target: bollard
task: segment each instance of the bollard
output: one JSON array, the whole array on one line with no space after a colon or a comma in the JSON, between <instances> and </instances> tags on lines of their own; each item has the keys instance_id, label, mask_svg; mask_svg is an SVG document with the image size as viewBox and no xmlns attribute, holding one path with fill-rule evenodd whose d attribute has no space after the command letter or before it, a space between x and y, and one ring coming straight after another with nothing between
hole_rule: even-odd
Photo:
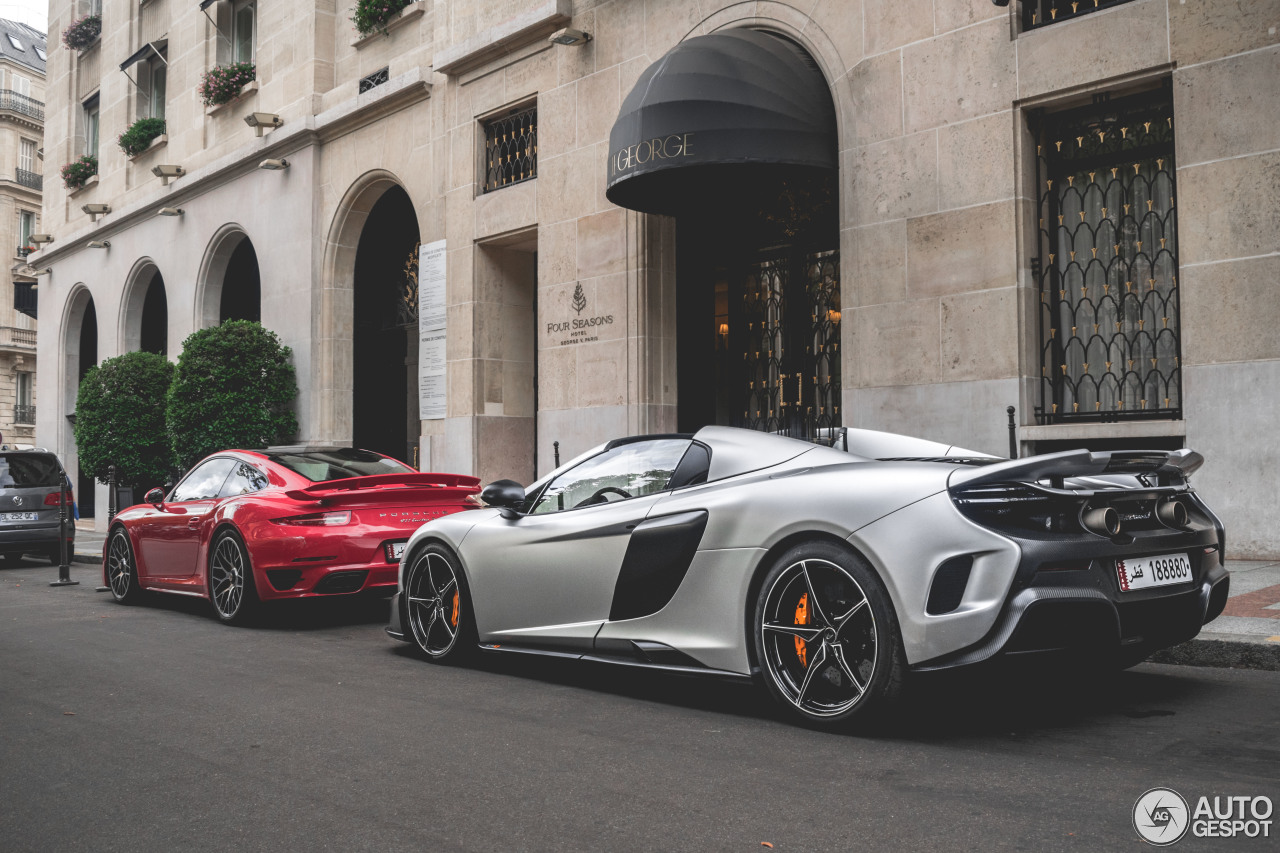
<instances>
[{"instance_id":1,"label":"bollard","mask_svg":"<svg viewBox=\"0 0 1280 853\"><path fill-rule=\"evenodd\" d=\"M108 504L108 522L113 520L117 512L117 500L118 502L116 475L116 466L112 465L109 468L109 474L108 483L109 487Z\"/></svg>"},{"instance_id":2,"label":"bollard","mask_svg":"<svg viewBox=\"0 0 1280 853\"><path fill-rule=\"evenodd\" d=\"M1009 438L1009 447L1010 459L1014 459L1019 458L1017 445L1015 412L1017 411L1013 405L1007 407Z\"/></svg>"},{"instance_id":3,"label":"bollard","mask_svg":"<svg viewBox=\"0 0 1280 853\"><path fill-rule=\"evenodd\" d=\"M559 468L560 466L559 441L553 441L554 457L554 468Z\"/></svg>"},{"instance_id":4,"label":"bollard","mask_svg":"<svg viewBox=\"0 0 1280 853\"><path fill-rule=\"evenodd\" d=\"M56 586L79 585L78 581L71 580L69 570L69 556L67 546L68 507L67 496L67 484L60 484L59 502L59 524L58 529L60 562L59 567L59 577L57 581L50 583L50 586Z\"/></svg>"}]
</instances>

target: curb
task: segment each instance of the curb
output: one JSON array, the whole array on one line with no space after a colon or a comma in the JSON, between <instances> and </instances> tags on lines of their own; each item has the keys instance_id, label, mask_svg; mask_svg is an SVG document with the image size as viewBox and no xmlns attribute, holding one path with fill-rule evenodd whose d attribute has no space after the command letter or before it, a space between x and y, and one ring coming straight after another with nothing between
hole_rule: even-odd
<instances>
[{"instance_id":1,"label":"curb","mask_svg":"<svg viewBox=\"0 0 1280 853\"><path fill-rule=\"evenodd\" d=\"M70 557L70 562L77 564L101 565L102 561L101 555L89 555L76 553Z\"/></svg>"},{"instance_id":2,"label":"curb","mask_svg":"<svg viewBox=\"0 0 1280 853\"><path fill-rule=\"evenodd\" d=\"M1147 658L1148 662L1177 665L1273 671L1280 671L1280 644L1267 644L1227 640L1205 639L1194 639L1158 652Z\"/></svg>"}]
</instances>

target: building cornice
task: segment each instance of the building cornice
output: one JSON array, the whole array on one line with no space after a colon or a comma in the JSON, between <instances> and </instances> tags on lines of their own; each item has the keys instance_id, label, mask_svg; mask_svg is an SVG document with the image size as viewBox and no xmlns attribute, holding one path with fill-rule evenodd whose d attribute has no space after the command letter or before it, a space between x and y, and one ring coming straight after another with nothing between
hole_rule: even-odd
<instances>
[{"instance_id":1,"label":"building cornice","mask_svg":"<svg viewBox=\"0 0 1280 853\"><path fill-rule=\"evenodd\" d=\"M548 35L571 20L572 0L545 0L535 8L486 29L460 43L438 51L434 58L435 71L452 76L511 52L544 35Z\"/></svg>"},{"instance_id":2,"label":"building cornice","mask_svg":"<svg viewBox=\"0 0 1280 853\"><path fill-rule=\"evenodd\" d=\"M27 259L34 268L46 269L84 248L87 241L108 239L156 215L161 207L182 206L217 188L253 172L264 159L284 159L295 152L339 138L430 97L429 69L416 67L378 87L315 116L307 116L301 124L291 123L260 138L255 138L226 155L158 189L154 195L100 218L98 224L90 224L67 235L55 233L56 242Z\"/></svg>"}]
</instances>

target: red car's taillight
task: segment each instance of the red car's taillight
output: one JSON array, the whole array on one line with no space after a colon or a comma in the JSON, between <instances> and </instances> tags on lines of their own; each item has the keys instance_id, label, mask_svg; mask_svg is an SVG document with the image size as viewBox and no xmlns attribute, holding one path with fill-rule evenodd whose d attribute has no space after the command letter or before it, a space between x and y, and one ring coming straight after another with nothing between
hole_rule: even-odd
<instances>
[{"instance_id":1,"label":"red car's taillight","mask_svg":"<svg viewBox=\"0 0 1280 853\"><path fill-rule=\"evenodd\" d=\"M46 495L46 496L43 502L45 506L59 506L59 492L54 492ZM70 506L73 501L73 496L71 490L67 490L65 493L65 497L67 505Z\"/></svg>"},{"instance_id":2,"label":"red car's taillight","mask_svg":"<svg viewBox=\"0 0 1280 853\"><path fill-rule=\"evenodd\" d=\"M349 524L351 519L351 513L347 511L335 511L333 512L322 512L296 516L271 519L274 524L297 526L339 526Z\"/></svg>"}]
</instances>

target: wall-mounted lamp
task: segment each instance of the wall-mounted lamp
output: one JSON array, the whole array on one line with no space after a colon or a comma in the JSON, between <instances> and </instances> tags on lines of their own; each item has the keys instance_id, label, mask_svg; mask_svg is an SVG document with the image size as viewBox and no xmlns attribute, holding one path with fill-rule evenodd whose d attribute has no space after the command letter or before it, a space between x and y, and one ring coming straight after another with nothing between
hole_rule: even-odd
<instances>
[{"instance_id":1,"label":"wall-mounted lamp","mask_svg":"<svg viewBox=\"0 0 1280 853\"><path fill-rule=\"evenodd\" d=\"M563 28L553 33L548 39L550 43L568 46L580 46L591 40L590 34L584 31L572 28Z\"/></svg>"},{"instance_id":2,"label":"wall-mounted lamp","mask_svg":"<svg viewBox=\"0 0 1280 853\"><path fill-rule=\"evenodd\" d=\"M91 221L96 222L97 217L111 212L111 208L109 204L103 203L90 203L82 206L82 211L91 216Z\"/></svg>"},{"instance_id":3,"label":"wall-mounted lamp","mask_svg":"<svg viewBox=\"0 0 1280 853\"><path fill-rule=\"evenodd\" d=\"M156 166L151 170L154 175L162 179L163 185L167 186L169 180L186 175L186 170L179 165L162 164Z\"/></svg>"},{"instance_id":4,"label":"wall-mounted lamp","mask_svg":"<svg viewBox=\"0 0 1280 853\"><path fill-rule=\"evenodd\" d=\"M183 208L169 207L162 207L157 211L159 215L166 216L182 216L185 212Z\"/></svg>"},{"instance_id":5,"label":"wall-mounted lamp","mask_svg":"<svg viewBox=\"0 0 1280 853\"><path fill-rule=\"evenodd\" d=\"M283 170L288 168L290 164L286 159L265 159L259 163L259 169L270 170Z\"/></svg>"},{"instance_id":6,"label":"wall-mounted lamp","mask_svg":"<svg viewBox=\"0 0 1280 853\"><path fill-rule=\"evenodd\" d=\"M87 243L87 248L100 249L109 249L111 244L110 241L104 240L100 241L91 241Z\"/></svg>"},{"instance_id":7,"label":"wall-mounted lamp","mask_svg":"<svg viewBox=\"0 0 1280 853\"><path fill-rule=\"evenodd\" d=\"M263 128L277 128L283 125L283 120L279 115L270 113L258 112L254 112L244 117L245 123L255 129L255 135L260 138L263 134Z\"/></svg>"},{"instance_id":8,"label":"wall-mounted lamp","mask_svg":"<svg viewBox=\"0 0 1280 853\"><path fill-rule=\"evenodd\" d=\"M40 234L34 234L30 235L29 240L31 243L38 244L46 244L54 241L54 235L42 233Z\"/></svg>"}]
</instances>

